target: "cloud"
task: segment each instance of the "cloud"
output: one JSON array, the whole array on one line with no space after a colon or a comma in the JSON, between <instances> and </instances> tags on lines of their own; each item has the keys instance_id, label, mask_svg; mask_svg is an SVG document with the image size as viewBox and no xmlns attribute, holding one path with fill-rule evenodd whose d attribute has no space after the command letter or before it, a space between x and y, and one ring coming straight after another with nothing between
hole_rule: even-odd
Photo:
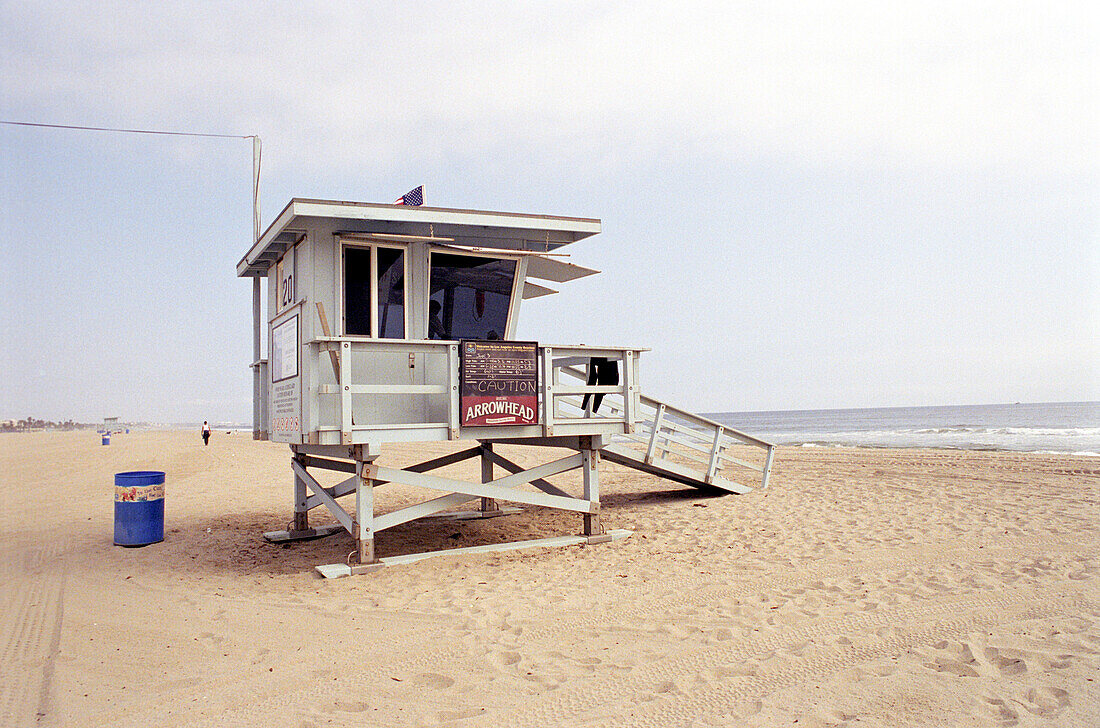
<instances>
[{"instance_id":1,"label":"cloud","mask_svg":"<svg viewBox=\"0 0 1100 728\"><path fill-rule=\"evenodd\" d=\"M1097 341L1077 332L1098 330L1096 190L1100 180L1097 22L1087 3L711 3L692 0L680 3L452 3L417 6L358 3L0 3L0 108L13 120L262 135L264 223L294 194L388 201L415 184L427 184L431 204L543 211L604 217L606 233L575 260L607 272L524 308L523 329L544 340L653 344L645 381L703 408L909 403L1006 398L1002 375L1041 398L1095 398ZM189 339L155 360L173 373L149 402L207 398L246 418L250 353L248 284L232 277L250 232L250 146L244 141L42 133L4 126L8 240L35 240L8 286L9 312L57 282L53 259L82 274L93 265L87 230L134 259L171 261L171 273L148 263L136 276L121 255L119 269L93 268L104 291L148 279L185 303L197 291L213 304L207 331L231 333L215 355ZM16 373L4 392L67 406L76 390L98 410L133 409L124 381L67 380L64 368L49 376L69 387L23 386L35 366L11 353L0 365ZM102 351L144 347L149 337L133 325L198 330L182 319L118 317L132 332L93 320L85 329L114 333ZM10 341L56 331L58 304L0 320ZM187 363L206 360L232 376L214 391ZM923 361L920 397L895 397L914 378L901 362ZM166 305L157 291L126 290L157 314ZM713 375L706 391L682 374L684 361ZM202 266L179 265L178 253L203 241ZM939 340L988 347L974 352L925 346ZM954 384L940 381L962 361L974 370ZM662 308L623 305L642 291ZM993 357L1003 338L1012 356ZM44 339L46 353L68 350ZM93 360L100 350L73 353Z\"/></svg>"},{"instance_id":2,"label":"cloud","mask_svg":"<svg viewBox=\"0 0 1100 728\"><path fill-rule=\"evenodd\" d=\"M1099 154L1096 22L1085 3L927 4L904 6L880 3L732 5L708 2L621 4L575 2L555 4L459 3L426 9L346 3L257 5L108 3L54 9L10 4L3 10L5 78L0 83L4 107L41 121L154 125L265 136L273 163L291 168L323 163L385 170L409 158L442 159L458 148L475 155L498 150L584 161L596 152L620 157L661 152L735 159L773 155L823 165L899 164L908 166L1037 165L1045 169L1096 169Z\"/></svg>"}]
</instances>

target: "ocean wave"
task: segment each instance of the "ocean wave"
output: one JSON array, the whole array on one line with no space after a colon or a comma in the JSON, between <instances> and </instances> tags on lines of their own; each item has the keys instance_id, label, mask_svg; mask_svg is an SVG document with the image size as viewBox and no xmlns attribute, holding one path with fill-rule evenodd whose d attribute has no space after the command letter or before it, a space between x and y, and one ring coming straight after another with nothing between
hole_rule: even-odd
<instances>
[{"instance_id":1,"label":"ocean wave","mask_svg":"<svg viewBox=\"0 0 1100 728\"><path fill-rule=\"evenodd\" d=\"M1072 437L1076 436L1089 437L1100 437L1100 428L1087 427L1083 428L1077 427L1058 428L1030 427L1007 427L1005 428L991 428L990 432L1001 434L1010 434L1048 436L1061 436Z\"/></svg>"},{"instance_id":2,"label":"ocean wave","mask_svg":"<svg viewBox=\"0 0 1100 728\"><path fill-rule=\"evenodd\" d=\"M794 431L759 433L763 438L782 444L810 446L910 447L948 448L970 450L1040 452L1067 454L1085 454L1100 451L1100 428L1037 428L995 427L991 428L914 428L801 432Z\"/></svg>"},{"instance_id":3,"label":"ocean wave","mask_svg":"<svg viewBox=\"0 0 1100 728\"><path fill-rule=\"evenodd\" d=\"M776 443L792 445L807 444L856 447L943 448L1072 454L1100 452L1100 402L1019 405L895 408L716 414L714 418L733 427Z\"/></svg>"},{"instance_id":4,"label":"ocean wave","mask_svg":"<svg viewBox=\"0 0 1100 728\"><path fill-rule=\"evenodd\" d=\"M1014 427L950 426L933 428L899 428L895 430L881 430L877 432L892 432L918 434L985 434L1008 435L1037 436L1067 436L1100 437L1100 428L1088 427ZM865 432L875 432L873 429Z\"/></svg>"}]
</instances>

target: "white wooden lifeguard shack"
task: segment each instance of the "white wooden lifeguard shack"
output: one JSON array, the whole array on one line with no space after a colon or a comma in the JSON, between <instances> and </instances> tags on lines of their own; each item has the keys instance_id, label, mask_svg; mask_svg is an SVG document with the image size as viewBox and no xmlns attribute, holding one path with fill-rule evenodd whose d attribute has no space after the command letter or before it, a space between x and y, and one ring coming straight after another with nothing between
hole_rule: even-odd
<instances>
[{"instance_id":1,"label":"white wooden lifeguard shack","mask_svg":"<svg viewBox=\"0 0 1100 728\"><path fill-rule=\"evenodd\" d=\"M640 389L640 347L582 346L513 340L522 302L557 292L549 287L598 272L564 260L559 249L601 232L596 219L295 198L291 201L238 263L238 276L267 278L267 317L262 319L258 294L254 299L257 350L253 436L289 444L294 486L294 519L289 529L264 534L275 541L311 538L345 528L355 540L358 562L317 567L326 576L344 575L441 552L375 559L374 538L383 530L421 518L490 516L518 510L497 505L503 502L549 507L582 514L582 535L500 545L496 548L604 542L630 533L601 529L598 465L603 458L702 489L743 493L751 488L732 479L729 471L740 467L766 488L773 445L644 395ZM376 463L386 443L467 440L471 447L401 470ZM375 513L373 490L390 481L440 493L416 505L384 514ZM530 469L518 466L493 450L500 443L557 447L573 453ZM429 473L472 457L481 459L481 482L467 482ZM583 474L582 493L570 493L546 479L579 468ZM310 509L326 506L340 525L316 530L309 526ZM331 488L320 485L310 469L343 471L351 476ZM259 359L260 325L265 327L270 359ZM454 508L479 500L479 510L454 513Z\"/></svg>"}]
</instances>

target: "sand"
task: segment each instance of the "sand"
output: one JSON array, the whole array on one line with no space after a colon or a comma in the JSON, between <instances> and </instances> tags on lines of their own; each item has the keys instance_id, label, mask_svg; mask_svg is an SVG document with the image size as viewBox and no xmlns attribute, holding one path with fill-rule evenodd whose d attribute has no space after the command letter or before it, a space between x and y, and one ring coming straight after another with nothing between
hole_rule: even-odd
<instances>
[{"instance_id":1,"label":"sand","mask_svg":"<svg viewBox=\"0 0 1100 728\"><path fill-rule=\"evenodd\" d=\"M605 526L634 530L633 537L610 544L431 559L351 578L324 581L312 567L344 560L354 546L347 534L283 547L264 542L262 531L283 528L292 515L288 448L218 431L205 449L197 432L117 434L106 448L92 432L0 435L2 484L0 726L324 726L328 725L673 726L1096 726L1100 703L1100 459L1050 455L918 450L780 448L769 491L719 498L604 462L602 473ZM577 533L581 517L530 507L519 515L484 521L405 526L379 535L378 555ZM113 473L136 468L167 471L166 541L136 550L113 546ZM402 465L455 448L442 444L389 447L381 462ZM379 511L412 501L421 494L387 485L377 496ZM504 454L530 462L539 452L512 447Z\"/></svg>"}]
</instances>

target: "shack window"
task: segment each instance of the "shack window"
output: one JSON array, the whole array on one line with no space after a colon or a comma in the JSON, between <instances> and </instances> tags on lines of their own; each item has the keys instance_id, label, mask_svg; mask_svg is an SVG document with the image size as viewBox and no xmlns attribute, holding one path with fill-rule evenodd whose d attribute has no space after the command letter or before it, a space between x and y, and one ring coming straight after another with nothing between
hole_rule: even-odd
<instances>
[{"instance_id":1,"label":"shack window","mask_svg":"<svg viewBox=\"0 0 1100 728\"><path fill-rule=\"evenodd\" d=\"M345 247L344 252L344 326L346 335L371 336L371 286L373 277L371 273L371 248Z\"/></svg>"},{"instance_id":2,"label":"shack window","mask_svg":"<svg viewBox=\"0 0 1100 728\"><path fill-rule=\"evenodd\" d=\"M431 258L428 334L430 339L503 339L505 335L516 270L516 261L512 260L443 253L432 253Z\"/></svg>"},{"instance_id":3,"label":"shack window","mask_svg":"<svg viewBox=\"0 0 1100 728\"><path fill-rule=\"evenodd\" d=\"M377 246L344 246L343 273L344 280L343 301L344 334L348 335L375 336L382 338L404 338L406 329L405 272L405 255L403 249Z\"/></svg>"},{"instance_id":4,"label":"shack window","mask_svg":"<svg viewBox=\"0 0 1100 728\"><path fill-rule=\"evenodd\" d=\"M404 265L404 251L400 249L384 248L375 248L378 272L377 303L378 329L380 338L390 338L403 339L405 335L405 309L404 290L405 286Z\"/></svg>"}]
</instances>

